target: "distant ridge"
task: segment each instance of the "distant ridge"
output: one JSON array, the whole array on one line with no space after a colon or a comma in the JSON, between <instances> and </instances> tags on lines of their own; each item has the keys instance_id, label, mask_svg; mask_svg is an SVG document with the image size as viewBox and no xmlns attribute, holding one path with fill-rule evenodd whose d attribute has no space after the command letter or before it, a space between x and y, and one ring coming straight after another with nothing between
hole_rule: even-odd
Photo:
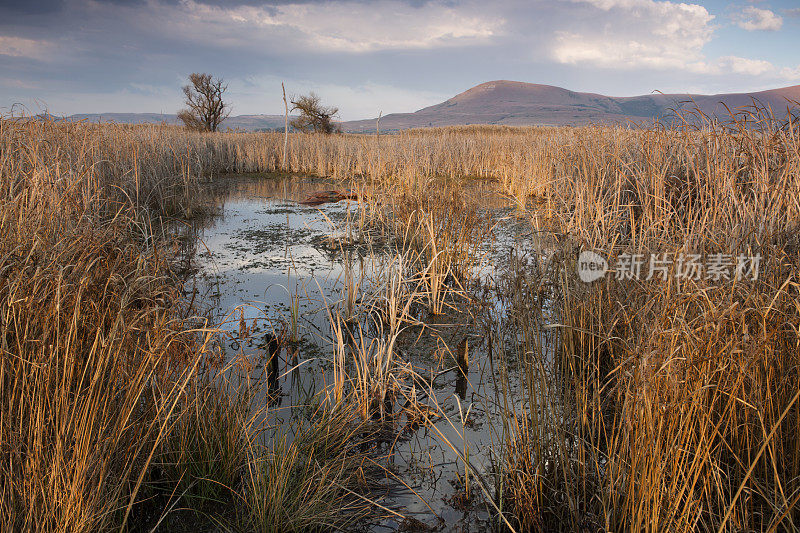
<instances>
[{"instance_id":1,"label":"distant ridge","mask_svg":"<svg viewBox=\"0 0 800 533\"><path fill-rule=\"evenodd\" d=\"M697 109L708 116L729 117L728 111L752 104L753 100L772 109L776 117L783 118L788 107L796 105L800 98L800 85L750 93L729 93L710 95L657 93L631 97L611 97L593 93L577 92L555 86L503 80L497 80L479 84L441 103L410 113L396 113L383 116L380 122L381 132L414 128L477 124L491 124L515 126L542 125L580 125L595 123L643 122L657 117L666 118L674 117L674 109ZM75 114L63 119L128 124L158 123L179 124L176 114L140 113L103 113L99 114ZM284 115L240 115L230 117L223 122L222 129L249 131L283 129ZM375 132L376 119L341 122L341 128L347 132Z\"/></svg>"},{"instance_id":2,"label":"distant ridge","mask_svg":"<svg viewBox=\"0 0 800 533\"><path fill-rule=\"evenodd\" d=\"M120 124L159 124L163 123L171 125L179 124L176 114L142 113L96 113L94 114L74 114L67 117L49 117L57 120L84 121L96 123L103 122L107 123L112 122ZM228 117L222 124L223 131L229 129L246 131L269 130L284 127L284 115L240 115Z\"/></svg>"},{"instance_id":3,"label":"distant ridge","mask_svg":"<svg viewBox=\"0 0 800 533\"><path fill-rule=\"evenodd\" d=\"M630 97L612 97L591 93L577 92L554 86L503 80L497 80L480 84L441 103L421 109L413 113L397 113L384 116L380 121L381 130L396 130L421 127L474 124L525 125L575 125L631 121L638 122L655 118L674 116L673 109L682 107L688 109L696 107L709 116L729 116L725 106L732 109L752 104L752 99L772 108L776 117L785 115L789 101L800 102L800 85L758 92L709 95L675 94L654 94ZM344 131L375 131L375 119L342 123Z\"/></svg>"}]
</instances>

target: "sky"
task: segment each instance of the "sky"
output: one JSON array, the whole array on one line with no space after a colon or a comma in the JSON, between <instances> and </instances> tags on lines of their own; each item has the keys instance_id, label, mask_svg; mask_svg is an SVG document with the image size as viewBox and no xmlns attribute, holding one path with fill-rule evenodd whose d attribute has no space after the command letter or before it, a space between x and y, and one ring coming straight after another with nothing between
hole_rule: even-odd
<instances>
[{"instance_id":1,"label":"sky","mask_svg":"<svg viewBox=\"0 0 800 533\"><path fill-rule=\"evenodd\" d=\"M393 112L410 112L445 100L479 83L501 79L547 84L613 96L645 95L654 91L709 94L752 91L800 84L800 2L777 0L726 2L714 0L682 3L658 0L514 0L502 1L352 0L260 2L249 0L0 0L0 114L49 112L55 114L126 112L174 113L182 107L181 87L191 72L208 72L225 80L233 114L282 114L281 81L290 96L315 91L326 104L339 106L341 120L369 118Z\"/></svg>"}]
</instances>

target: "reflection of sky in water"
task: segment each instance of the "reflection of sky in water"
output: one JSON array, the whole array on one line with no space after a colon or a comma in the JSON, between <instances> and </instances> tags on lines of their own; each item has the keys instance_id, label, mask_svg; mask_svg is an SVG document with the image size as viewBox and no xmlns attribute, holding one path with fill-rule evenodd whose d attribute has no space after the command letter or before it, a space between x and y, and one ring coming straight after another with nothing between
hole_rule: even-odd
<instances>
[{"instance_id":1,"label":"reflection of sky in water","mask_svg":"<svg viewBox=\"0 0 800 533\"><path fill-rule=\"evenodd\" d=\"M219 321L229 318L222 327L228 334L227 353L258 354L260 336L281 324L290 324L292 295L299 295L299 335L306 341L298 357L303 366L280 381L284 407L272 411L277 420L291 416L291 406L301 404L331 380L327 372L331 350L326 304L335 309L344 297L345 265L349 264L363 291L377 288L388 254L359 254L359 248L339 249L335 237L347 236L347 221L358 214L358 204L349 201L309 208L296 202L315 190L331 188L330 183L265 180L245 180L216 198L221 212L198 231L197 257L199 298L211 308L211 317ZM449 324L445 322L419 336L415 330L398 346L401 360L410 361L419 374L426 375L451 367L452 360L441 362L434 355L443 342L453 350L465 333L470 339L470 365L464 399L457 397L459 381L456 371L444 372L433 382L437 400L454 425L440 419L434 426L463 452L465 436L472 464L491 482L489 450L498 444L497 362L490 356L486 335L473 327L467 334L457 322ZM479 529L488 516L482 505L466 515L446 501L456 492L453 483L465 468L431 428L423 427L395 441L391 460L400 478L428 503L401 485L382 503L434 525L428 504L444 521L446 530L458 523L469 529ZM486 286L493 286L508 267L513 249L523 264L528 264L537 242L531 237L530 224L515 218L513 211L498 205L490 205L494 219L499 220L492 239L481 246L482 259L472 272ZM254 334L247 339L238 339L240 309ZM390 518L375 530L396 529L400 525ZM493 300L492 313L503 314L507 304ZM461 427L458 402L464 415L469 412L468 428ZM289 361L281 362L281 373L287 368ZM513 400L517 383L510 383ZM473 481L472 491L481 490Z\"/></svg>"},{"instance_id":2,"label":"reflection of sky in water","mask_svg":"<svg viewBox=\"0 0 800 533\"><path fill-rule=\"evenodd\" d=\"M358 259L337 249L335 237L342 236L341 228L357 209L353 203L343 202L316 207L306 207L279 197L248 197L239 195L226 199L219 215L197 235L202 243L198 245L199 289L214 309L213 317L218 320L231 317L222 327L232 333L239 328L240 309L249 325L255 318L262 329L267 330L281 322L289 324L291 319L290 306L293 295L299 295L301 320L299 325L312 329L311 334L326 331L327 315L324 311L324 301L331 305L343 298L344 258L350 259L357 277L360 269Z\"/></svg>"},{"instance_id":3,"label":"reflection of sky in water","mask_svg":"<svg viewBox=\"0 0 800 533\"><path fill-rule=\"evenodd\" d=\"M316 181L246 179L234 181L209 202L218 206L215 215L197 224L196 258L198 299L206 309L206 313L223 331L223 344L229 360L242 354L255 365L256 375L264 377L264 335L291 331L293 301L298 306L297 336L301 341L297 348L282 350L279 366L282 409L271 409L270 416L279 419L291 416L291 406L305 403L331 379L326 375L331 352L327 306L335 312L345 296L344 291L346 264L356 280L368 285L360 274L372 271L367 260L351 247L340 248L337 238L347 236L346 228L350 219L358 213L358 204L346 201L314 207L300 205L296 202L315 190L331 188L330 183ZM242 314L249 333L247 337L240 337L240 321ZM379 264L385 256L377 255L373 258ZM288 372L296 364L301 365L299 371Z\"/></svg>"}]
</instances>

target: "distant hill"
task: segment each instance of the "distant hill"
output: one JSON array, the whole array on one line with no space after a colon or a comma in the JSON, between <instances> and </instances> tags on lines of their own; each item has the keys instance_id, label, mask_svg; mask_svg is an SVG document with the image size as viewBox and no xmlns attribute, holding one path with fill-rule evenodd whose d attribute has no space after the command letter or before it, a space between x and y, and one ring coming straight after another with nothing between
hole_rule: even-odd
<instances>
[{"instance_id":1,"label":"distant hill","mask_svg":"<svg viewBox=\"0 0 800 533\"><path fill-rule=\"evenodd\" d=\"M771 106L776 116L784 116L789 100L800 101L800 85L778 89L751 93L737 93L709 95L673 94L654 94L630 97L611 97L598 94L577 92L555 86L500 80L480 84L444 102L409 113L386 114L380 121L381 130L386 131L420 127L474 124L527 125L572 125L632 121L639 122L657 117L673 117L673 109L696 107L707 115L729 116L725 106L731 109L752 104L752 98L767 106ZM352 132L375 131L376 121L372 120L343 122L343 130Z\"/></svg>"},{"instance_id":2,"label":"distant hill","mask_svg":"<svg viewBox=\"0 0 800 533\"><path fill-rule=\"evenodd\" d=\"M383 116L380 122L381 132L413 128L476 124L492 124L516 126L535 125L579 125L595 123L643 122L657 117L666 118L674 117L674 109L698 109L708 116L729 117L726 107L731 110L752 104L753 98L762 105L771 107L776 117L783 117L790 102L800 102L800 85L751 93L731 93L712 95L672 94L653 94L630 97L612 97L591 93L576 92L555 86L500 80L480 84L441 103L410 113L396 113ZM72 114L65 120L84 120L92 122L114 122L124 124L161 123L179 124L176 114L138 113ZM222 128L246 131L272 130L284 127L283 115L240 115L230 117L222 123ZM375 132L376 119L341 122L344 132Z\"/></svg>"},{"instance_id":3,"label":"distant hill","mask_svg":"<svg viewBox=\"0 0 800 533\"><path fill-rule=\"evenodd\" d=\"M103 122L112 122L122 124L145 124L150 123L157 124L162 123L178 125L179 121L176 114L138 113L100 113L98 114L74 114L63 119L74 121ZM235 129L247 131L282 128L284 127L284 115L240 115L228 117L222 124L222 129Z\"/></svg>"}]
</instances>

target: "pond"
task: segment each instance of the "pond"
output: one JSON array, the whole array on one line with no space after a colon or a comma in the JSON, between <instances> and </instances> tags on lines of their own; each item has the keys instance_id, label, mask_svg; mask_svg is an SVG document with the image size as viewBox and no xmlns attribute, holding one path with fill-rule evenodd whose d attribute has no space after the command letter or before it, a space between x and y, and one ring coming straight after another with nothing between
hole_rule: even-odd
<instances>
[{"instance_id":1,"label":"pond","mask_svg":"<svg viewBox=\"0 0 800 533\"><path fill-rule=\"evenodd\" d=\"M336 315L362 320L360 310L371 297L384 289L398 255L392 238L385 231L366 226L357 200L347 200L310 207L299 202L314 192L338 187L323 180L299 177L281 178L268 177L230 178L221 186L209 186L205 203L211 215L196 221L191 228L194 274L188 285L208 317L221 328L225 361L243 359L264 367L269 340L274 336L291 340L280 356L275 387L266 400L273 404L269 415L276 426L289 423L297 408L332 385L334 342L332 327ZM418 423L402 415L402 397L388 405L393 428L380 450L386 469L387 492L379 498L380 505L397 512L363 524L368 531L396 530L405 527L481 530L492 517L476 475L483 479L486 490L494 492L493 465L497 464L503 436L501 410L514 409L520 380L513 378L518 339L505 325L513 302L497 296L497 287L542 257L531 224L517 216L514 206L497 191L493 183L469 183L464 192L480 199L480 210L490 220L491 230L480 244L469 284L442 314L417 313L418 321L399 334L394 354L428 385L431 392L417 399L431 408L430 423ZM454 357L461 351L468 352L469 365L465 376ZM475 470L465 476L465 456ZM364 327L367 336L377 333Z\"/></svg>"}]
</instances>

